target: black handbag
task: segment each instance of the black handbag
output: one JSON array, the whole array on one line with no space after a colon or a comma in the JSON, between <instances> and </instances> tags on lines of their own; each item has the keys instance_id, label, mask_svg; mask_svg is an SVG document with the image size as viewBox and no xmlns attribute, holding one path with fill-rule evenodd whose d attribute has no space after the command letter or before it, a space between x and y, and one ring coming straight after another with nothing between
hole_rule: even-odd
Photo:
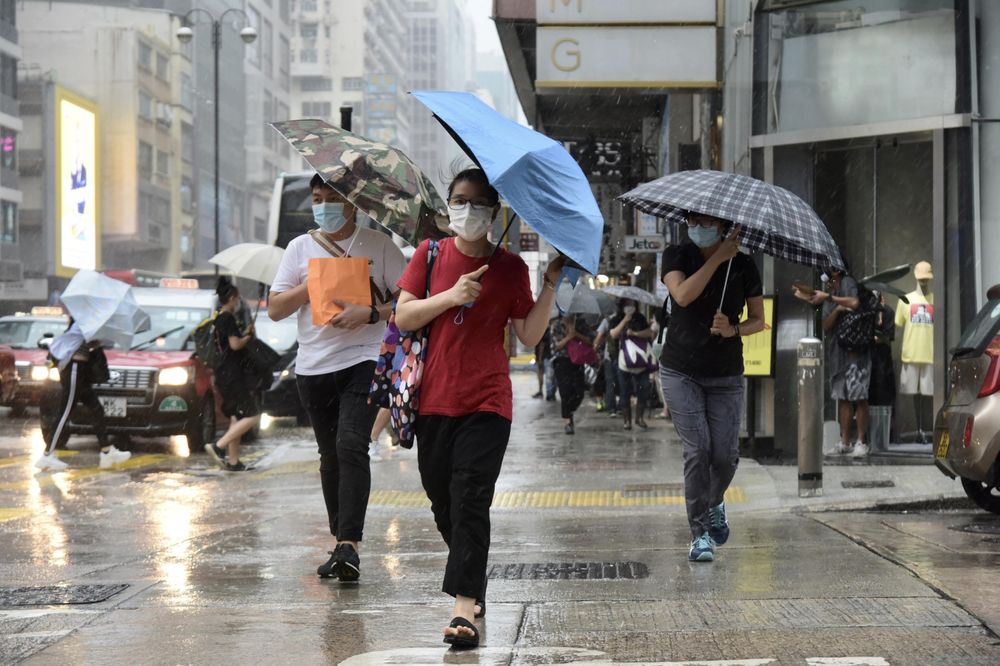
<instances>
[{"instance_id":1,"label":"black handbag","mask_svg":"<svg viewBox=\"0 0 1000 666\"><path fill-rule=\"evenodd\" d=\"M270 387L273 382L273 373L280 361L280 354L258 338L253 337L243 349L243 360L244 370L253 390L265 390Z\"/></svg>"}]
</instances>

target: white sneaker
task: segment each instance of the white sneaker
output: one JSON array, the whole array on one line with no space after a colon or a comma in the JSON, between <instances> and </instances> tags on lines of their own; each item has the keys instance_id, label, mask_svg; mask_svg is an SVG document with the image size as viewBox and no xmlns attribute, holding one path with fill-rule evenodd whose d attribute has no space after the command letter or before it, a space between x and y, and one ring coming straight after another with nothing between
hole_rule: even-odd
<instances>
[{"instance_id":1,"label":"white sneaker","mask_svg":"<svg viewBox=\"0 0 1000 666\"><path fill-rule=\"evenodd\" d=\"M62 471L68 468L68 464L62 461L54 454L48 454L43 456L36 461L35 466L39 470L55 472Z\"/></svg>"},{"instance_id":2,"label":"white sneaker","mask_svg":"<svg viewBox=\"0 0 1000 666\"><path fill-rule=\"evenodd\" d=\"M100 454L100 461L99 465L101 469L109 468L126 461L131 458L131 452L123 451L118 450L115 446L111 446L107 452L102 451Z\"/></svg>"},{"instance_id":3,"label":"white sneaker","mask_svg":"<svg viewBox=\"0 0 1000 666\"><path fill-rule=\"evenodd\" d=\"M868 444L861 442L857 442L854 446L851 456L857 458L862 458L868 456L870 453L870 448Z\"/></svg>"},{"instance_id":4,"label":"white sneaker","mask_svg":"<svg viewBox=\"0 0 1000 666\"><path fill-rule=\"evenodd\" d=\"M380 462L384 460L383 456L378 453L380 447L379 442L375 441L370 441L368 451L370 462Z\"/></svg>"},{"instance_id":5,"label":"white sneaker","mask_svg":"<svg viewBox=\"0 0 1000 666\"><path fill-rule=\"evenodd\" d=\"M853 449L853 445L849 444L846 445L841 443L837 443L833 448L829 450L828 455L839 456L843 456L852 454Z\"/></svg>"}]
</instances>

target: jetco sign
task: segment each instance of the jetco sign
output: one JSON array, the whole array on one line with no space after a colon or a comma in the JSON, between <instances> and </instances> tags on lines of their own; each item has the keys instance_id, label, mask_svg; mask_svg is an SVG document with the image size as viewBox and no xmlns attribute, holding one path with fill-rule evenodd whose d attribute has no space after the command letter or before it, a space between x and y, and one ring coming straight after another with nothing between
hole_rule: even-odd
<instances>
[{"instance_id":1,"label":"jetco sign","mask_svg":"<svg viewBox=\"0 0 1000 666\"><path fill-rule=\"evenodd\" d=\"M717 3L706 0L671 0L667 1L631 0L536 0L537 91L574 87L597 88L624 88L711 89L719 87Z\"/></svg>"},{"instance_id":2,"label":"jetco sign","mask_svg":"<svg viewBox=\"0 0 1000 666\"><path fill-rule=\"evenodd\" d=\"M625 236L624 242L623 251L627 253L658 253L663 251L666 247L666 242L664 238L660 236Z\"/></svg>"}]
</instances>

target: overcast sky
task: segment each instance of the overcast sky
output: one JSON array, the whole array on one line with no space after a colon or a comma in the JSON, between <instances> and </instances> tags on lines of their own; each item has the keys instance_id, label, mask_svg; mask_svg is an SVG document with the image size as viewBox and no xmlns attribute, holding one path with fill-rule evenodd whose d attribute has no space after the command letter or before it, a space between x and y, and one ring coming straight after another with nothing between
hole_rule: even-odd
<instances>
[{"instance_id":1,"label":"overcast sky","mask_svg":"<svg viewBox=\"0 0 1000 666\"><path fill-rule=\"evenodd\" d=\"M492 0L466 0L467 9L469 14L475 22L477 39L477 51L483 53L495 52L500 54L501 48L495 26L490 17L492 6Z\"/></svg>"}]
</instances>

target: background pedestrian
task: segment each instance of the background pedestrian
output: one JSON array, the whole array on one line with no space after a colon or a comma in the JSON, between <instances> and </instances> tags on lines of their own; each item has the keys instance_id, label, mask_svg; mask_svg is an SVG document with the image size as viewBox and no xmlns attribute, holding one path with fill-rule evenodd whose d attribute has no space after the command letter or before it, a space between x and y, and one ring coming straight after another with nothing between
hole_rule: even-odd
<instances>
[{"instance_id":1,"label":"background pedestrian","mask_svg":"<svg viewBox=\"0 0 1000 666\"><path fill-rule=\"evenodd\" d=\"M661 359L661 379L676 431L683 443L685 493L688 519L693 539L688 553L691 561L714 561L716 545L725 544L730 534L724 498L738 466L739 431L743 416L745 386L741 336L756 334L765 327L761 277L752 258L739 252L738 236L740 228L717 218L691 213L687 217L689 243L668 247L663 254L663 278L671 298L671 318ZM746 320L739 319L745 306L748 313Z\"/></svg>"},{"instance_id":2,"label":"background pedestrian","mask_svg":"<svg viewBox=\"0 0 1000 666\"><path fill-rule=\"evenodd\" d=\"M549 329L553 344L553 365L560 398L561 415L564 420L564 433L575 434L574 414L582 402L587 388L583 366L572 361L567 346L576 339L591 347L593 344L589 329L580 316L573 314L566 315L553 321Z\"/></svg>"},{"instance_id":3,"label":"background pedestrian","mask_svg":"<svg viewBox=\"0 0 1000 666\"><path fill-rule=\"evenodd\" d=\"M611 327L610 323L611 317L604 317L598 326L594 344L594 348L601 358L602 362L604 381L604 403L606 411L613 419L619 415L619 397L620 387L618 377L617 361L619 346L618 340L610 336Z\"/></svg>"},{"instance_id":4,"label":"background pedestrian","mask_svg":"<svg viewBox=\"0 0 1000 666\"><path fill-rule=\"evenodd\" d=\"M644 429L648 427L644 417L645 409L650 399L649 369L645 366L633 369L623 369L620 361L617 365L620 390L620 408L623 415L623 428L627 431L632 429L632 397L636 397L635 418L636 425ZM610 337L619 341L619 349L630 340L639 346L645 348L651 348L655 334L648 320L638 309L636 301L629 299L619 299L618 312L611 322Z\"/></svg>"}]
</instances>

